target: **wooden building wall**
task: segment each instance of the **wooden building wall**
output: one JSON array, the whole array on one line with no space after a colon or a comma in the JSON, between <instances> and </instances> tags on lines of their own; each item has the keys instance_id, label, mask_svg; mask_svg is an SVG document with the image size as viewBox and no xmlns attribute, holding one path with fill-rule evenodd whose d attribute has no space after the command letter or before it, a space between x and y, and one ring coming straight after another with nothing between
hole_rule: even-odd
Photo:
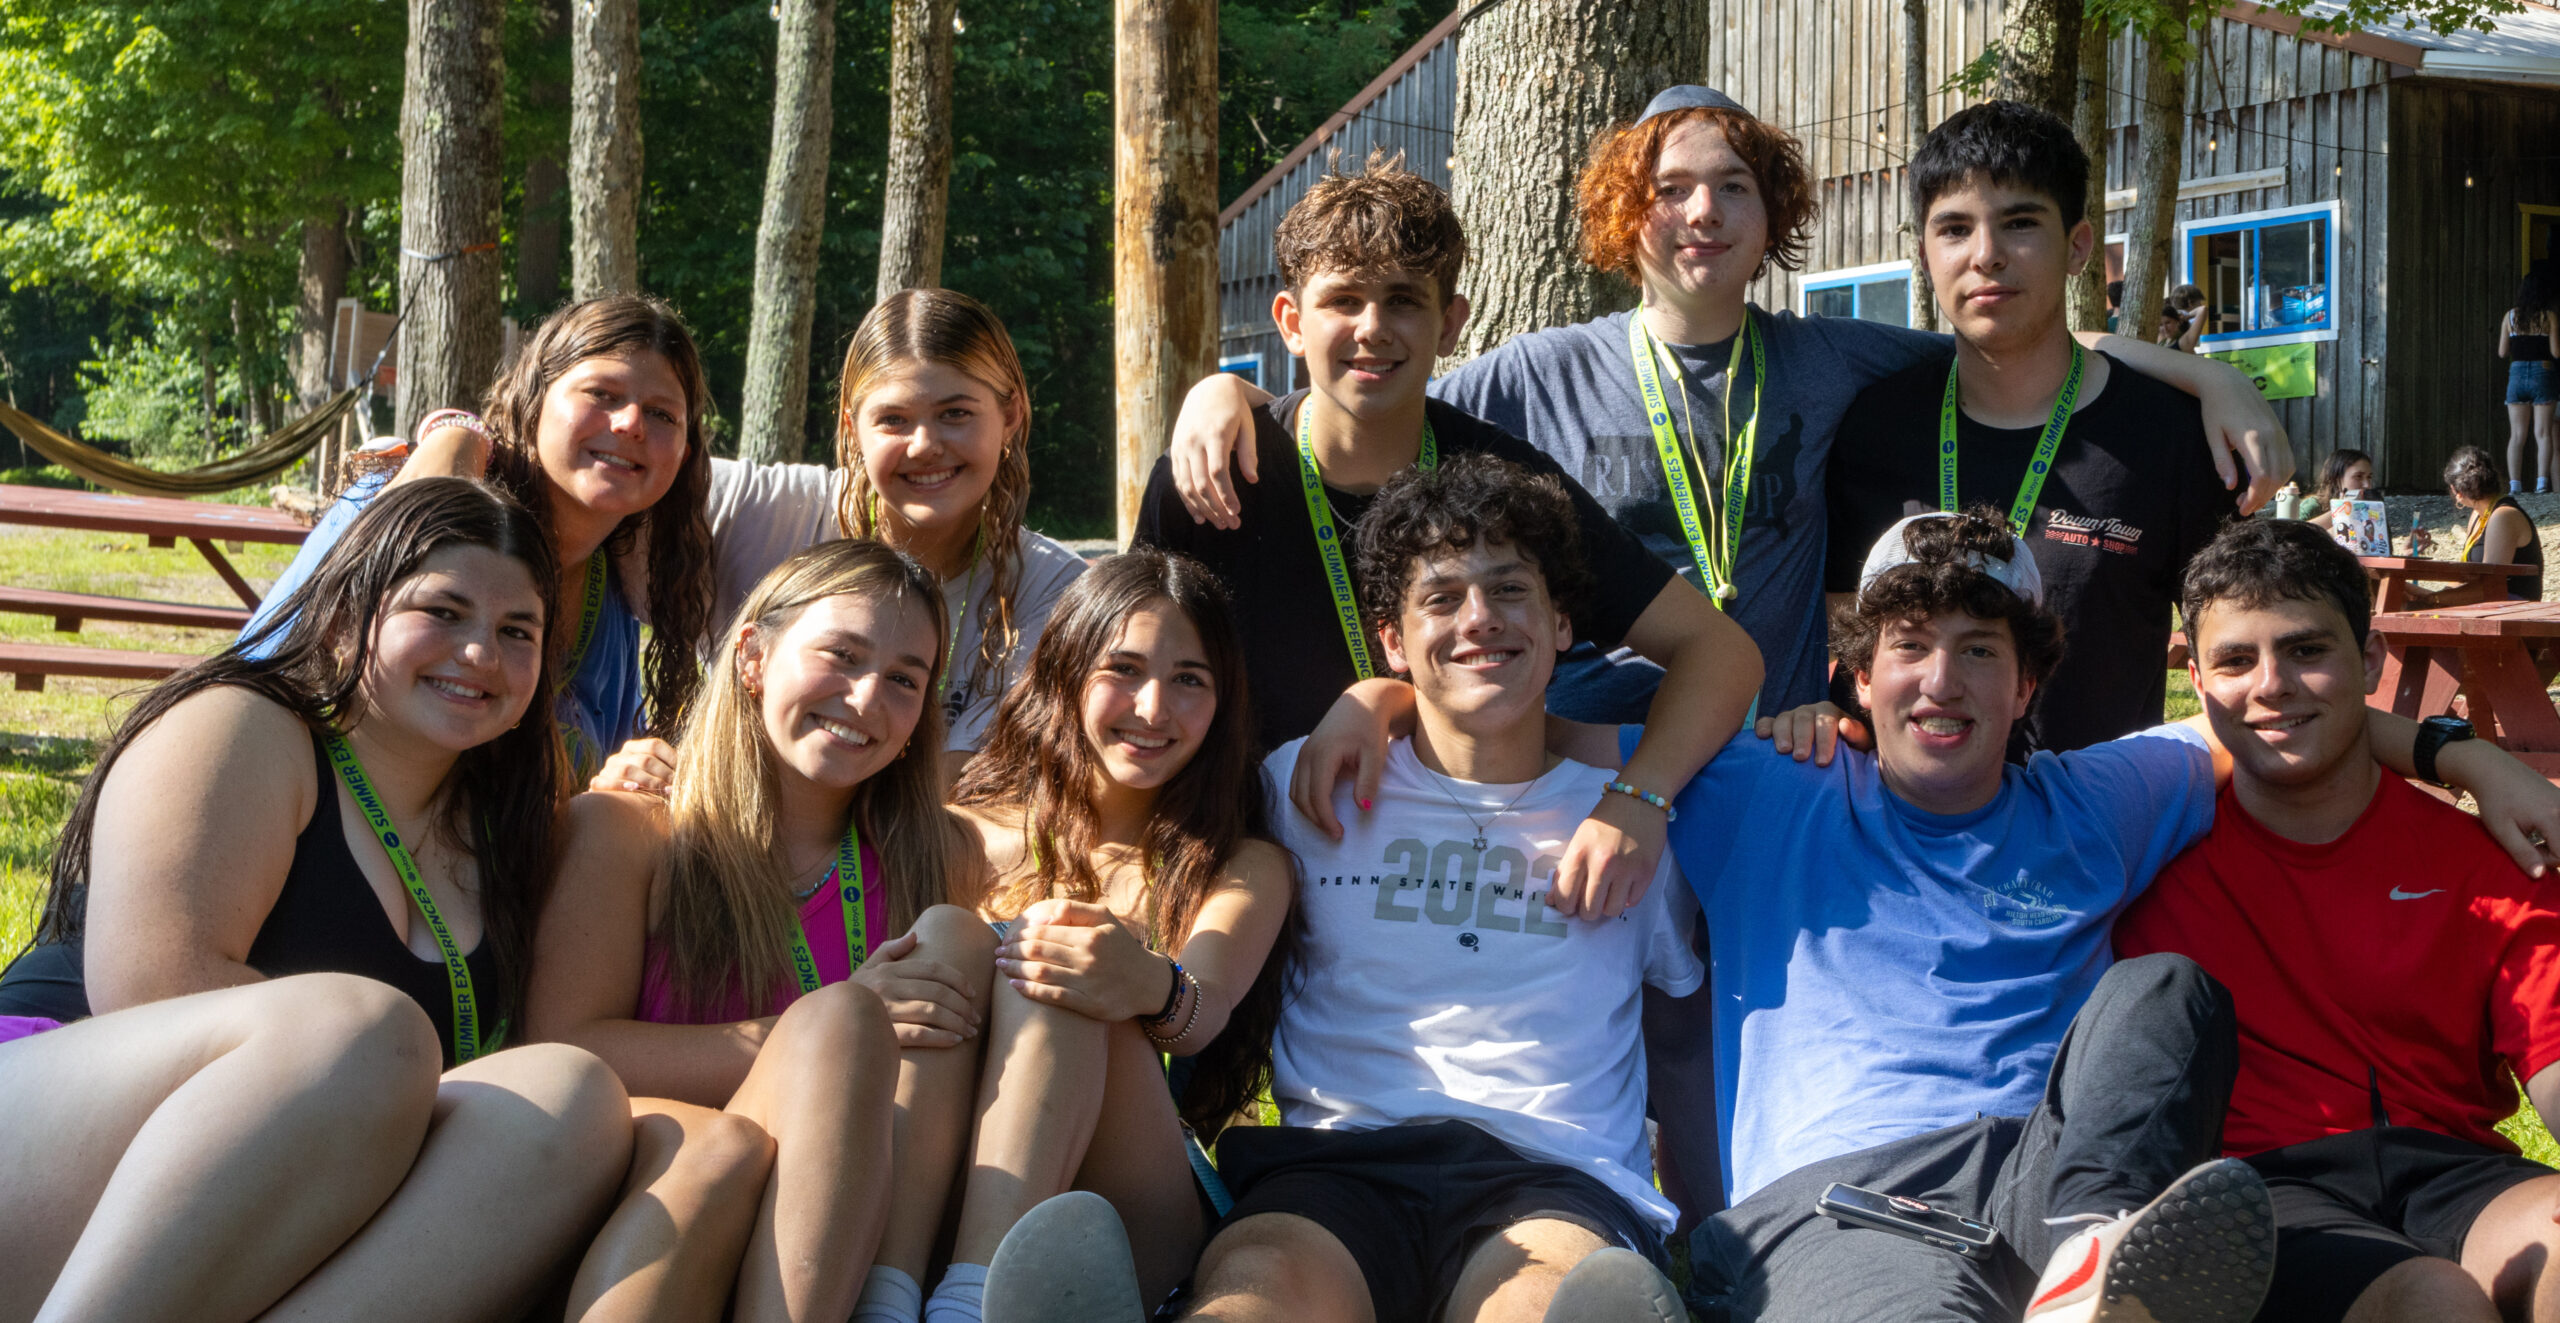
<instances>
[{"instance_id":1,"label":"wooden building wall","mask_svg":"<svg viewBox=\"0 0 2560 1323\"><path fill-rule=\"evenodd\" d=\"M2494 355L2495 337L2520 275L2521 205L2560 205L2560 91L2404 78L2392 86L2388 133L2402 149L2391 158L2390 230L2395 237L2386 274L2393 305L2382 352L2386 426L2397 467L2383 476L2393 485L2437 489L2444 460L2461 444L2482 444L2503 467L2508 424L2503 403L2507 364Z\"/></svg>"}]
</instances>

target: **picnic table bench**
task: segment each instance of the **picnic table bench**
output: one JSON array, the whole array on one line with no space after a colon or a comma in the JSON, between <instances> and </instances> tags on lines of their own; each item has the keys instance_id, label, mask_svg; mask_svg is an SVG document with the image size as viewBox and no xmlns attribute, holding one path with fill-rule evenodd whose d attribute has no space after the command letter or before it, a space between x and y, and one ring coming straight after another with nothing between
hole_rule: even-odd
<instances>
[{"instance_id":1,"label":"picnic table bench","mask_svg":"<svg viewBox=\"0 0 2560 1323\"><path fill-rule=\"evenodd\" d=\"M2496 601L2375 615L2371 624L2389 648L2378 689L2393 711L2415 719L2448 712L2459 694L2475 730L2537 770L2560 779L2560 716L2547 692L2533 652L2536 645L2560 639L2560 602Z\"/></svg>"},{"instance_id":2,"label":"picnic table bench","mask_svg":"<svg viewBox=\"0 0 2560 1323\"><path fill-rule=\"evenodd\" d=\"M181 604L20 587L0 587L0 611L53 617L57 629L72 632L91 619L238 631L261 602L258 593L228 560L221 544L237 549L243 543L300 544L310 530L291 514L266 508L0 484L0 523L142 535L155 547L172 547L181 539L190 543L240 600L243 606ZM160 679L200 660L191 655L50 644L0 643L0 672L12 675L19 691L41 690L47 675L146 680Z\"/></svg>"},{"instance_id":3,"label":"picnic table bench","mask_svg":"<svg viewBox=\"0 0 2560 1323\"><path fill-rule=\"evenodd\" d=\"M2377 613L2411 610L2417 582L2429 582L2453 585L2440 591L2431 606L2451 606L2505 598L2505 580L2511 576L2540 576L2540 567L2506 564L2473 563L2408 556L2358 556L2374 586L2373 610Z\"/></svg>"}]
</instances>

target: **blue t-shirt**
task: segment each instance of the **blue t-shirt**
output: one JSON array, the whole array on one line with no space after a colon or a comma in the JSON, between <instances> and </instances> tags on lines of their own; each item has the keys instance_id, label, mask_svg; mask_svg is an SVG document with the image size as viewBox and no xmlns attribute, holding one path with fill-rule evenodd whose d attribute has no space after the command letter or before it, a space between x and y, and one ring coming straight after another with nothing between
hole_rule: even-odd
<instances>
[{"instance_id":1,"label":"blue t-shirt","mask_svg":"<svg viewBox=\"0 0 2560 1323\"><path fill-rule=\"evenodd\" d=\"M582 786L608 755L644 731L641 665L641 623L622 594L618 569L610 566L594 635L576 674L567 678L555 701L555 718L569 752L577 786ZM267 592L243 636L264 627L275 616L284 600L312 575L365 507L389 482L391 474L381 471L360 479L333 501L291 562ZM577 629L583 600L583 583L565 583L557 628ZM252 649L252 655L264 655L266 649Z\"/></svg>"},{"instance_id":2,"label":"blue t-shirt","mask_svg":"<svg viewBox=\"0 0 2560 1323\"><path fill-rule=\"evenodd\" d=\"M1830 769L1799 762L1748 736L1734 740L1677 796L1669 844L1701 902L1710 945L1717 1062L1716 1123L1732 1202L1812 1162L1991 1115L2025 1116L2039 1101L2065 1030L2110 963L2111 924L2167 861L2209 829L2217 786L2204 740L2184 727L2168 726L2004 769L2002 789L1988 806L1959 816L1930 815L1888 791L1873 756L1843 748Z\"/></svg>"},{"instance_id":3,"label":"blue t-shirt","mask_svg":"<svg viewBox=\"0 0 2560 1323\"><path fill-rule=\"evenodd\" d=\"M1755 387L1747 351L1731 408L1737 429L1747 423L1756 393L1761 411L1736 572L1739 593L1731 614L1760 649L1767 670L1760 710L1777 712L1827 696L1827 626L1821 589L1827 540L1825 475L1836 433L1852 400L1869 384L1949 353L1950 338L1874 322L1751 310L1765 341L1767 381ZM1429 393L1528 442L1552 458L1620 523L1695 586L1699 572L1675 511L1633 371L1626 312L1595 320L1523 334L1432 381ZM1623 648L1602 659L1577 648L1574 662L1560 667L1548 699L1551 711L1595 724L1642 721L1661 670ZM1693 425L1706 475L1723 473L1726 376L1734 345L1731 339L1708 345L1668 345L1690 400L1673 411L1685 435ZM1845 440L1842 456L1854 461L1861 438ZM1664 390L1682 390L1664 370Z\"/></svg>"}]
</instances>

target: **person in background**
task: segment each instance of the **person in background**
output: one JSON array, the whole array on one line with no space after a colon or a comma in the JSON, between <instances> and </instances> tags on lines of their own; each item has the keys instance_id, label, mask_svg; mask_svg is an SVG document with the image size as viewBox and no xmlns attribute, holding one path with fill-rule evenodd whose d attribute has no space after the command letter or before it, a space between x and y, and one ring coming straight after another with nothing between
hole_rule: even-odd
<instances>
[{"instance_id":1,"label":"person in background","mask_svg":"<svg viewBox=\"0 0 2560 1323\"><path fill-rule=\"evenodd\" d=\"M2193 284L2182 284L2170 289L2163 306L2160 344L2189 354L2196 351L2207 320L2206 298L2201 289Z\"/></svg>"},{"instance_id":2,"label":"person in background","mask_svg":"<svg viewBox=\"0 0 2560 1323\"><path fill-rule=\"evenodd\" d=\"M2444 479L2455 502L2469 514L2464 524L2459 559L2466 563L2532 565L2531 574L2510 576L2506 582L2506 600L2541 600L2543 594L2541 568L2544 560L2537 527L2512 494L2500 494L2494 460L2484 448L2469 445L2456 450L2444 469ZM2424 554L2433 547L2433 532L2421 527L2411 531L2412 554ZM2416 600L2423 604L2434 596L2421 590Z\"/></svg>"},{"instance_id":3,"label":"person in background","mask_svg":"<svg viewBox=\"0 0 2560 1323\"><path fill-rule=\"evenodd\" d=\"M2303 520L2324 530L2331 529L2335 513L2334 502L2339 499L2380 499L2372 458L2360 449L2342 448L2333 452L2323 463L2318 484L2311 497L2313 509Z\"/></svg>"},{"instance_id":4,"label":"person in background","mask_svg":"<svg viewBox=\"0 0 2560 1323\"><path fill-rule=\"evenodd\" d=\"M2513 305L2502 317L2497 344L2498 355L2509 362L2505 399L2511 425L2507 453L2510 494L2523 492L2529 444L2535 463L2535 493L2551 492L2555 458L2555 401L2560 401L2560 377L2552 363L2554 336L2560 334L2560 282L2553 279L2546 264L2525 277L2515 292Z\"/></svg>"},{"instance_id":5,"label":"person in background","mask_svg":"<svg viewBox=\"0 0 2560 1323\"><path fill-rule=\"evenodd\" d=\"M2107 281L2105 285L2105 295L2107 302L2107 329L2111 334L2116 331L2121 309L2124 282L2120 279Z\"/></svg>"}]
</instances>

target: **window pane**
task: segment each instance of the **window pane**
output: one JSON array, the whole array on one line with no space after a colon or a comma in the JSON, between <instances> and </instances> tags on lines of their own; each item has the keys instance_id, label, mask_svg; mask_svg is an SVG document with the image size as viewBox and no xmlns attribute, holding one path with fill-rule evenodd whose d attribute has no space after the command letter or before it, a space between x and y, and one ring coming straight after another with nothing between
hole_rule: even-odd
<instances>
[{"instance_id":1,"label":"window pane","mask_svg":"<svg viewBox=\"0 0 2560 1323\"><path fill-rule=\"evenodd\" d=\"M1857 318L1899 326L1908 325L1909 305L1909 284L1905 276L1861 283L1856 288Z\"/></svg>"},{"instance_id":2,"label":"window pane","mask_svg":"<svg viewBox=\"0 0 2560 1323\"><path fill-rule=\"evenodd\" d=\"M2237 332L2243 329L2242 312L2245 303L2242 278L2242 256L2250 236L2247 231L2228 231L2195 237L2191 240L2190 271L2205 300L2206 321L2202 333L2208 335Z\"/></svg>"},{"instance_id":3,"label":"window pane","mask_svg":"<svg viewBox=\"0 0 2560 1323\"><path fill-rule=\"evenodd\" d=\"M1806 291L1808 315L1819 316L1851 317L1855 315L1853 290L1845 285Z\"/></svg>"},{"instance_id":4,"label":"window pane","mask_svg":"<svg viewBox=\"0 0 2560 1323\"><path fill-rule=\"evenodd\" d=\"M2258 235L2260 269L2256 283L2258 324L2263 329L2311 329L2329 325L2327 266L2328 219L2324 217L2263 227Z\"/></svg>"}]
</instances>

